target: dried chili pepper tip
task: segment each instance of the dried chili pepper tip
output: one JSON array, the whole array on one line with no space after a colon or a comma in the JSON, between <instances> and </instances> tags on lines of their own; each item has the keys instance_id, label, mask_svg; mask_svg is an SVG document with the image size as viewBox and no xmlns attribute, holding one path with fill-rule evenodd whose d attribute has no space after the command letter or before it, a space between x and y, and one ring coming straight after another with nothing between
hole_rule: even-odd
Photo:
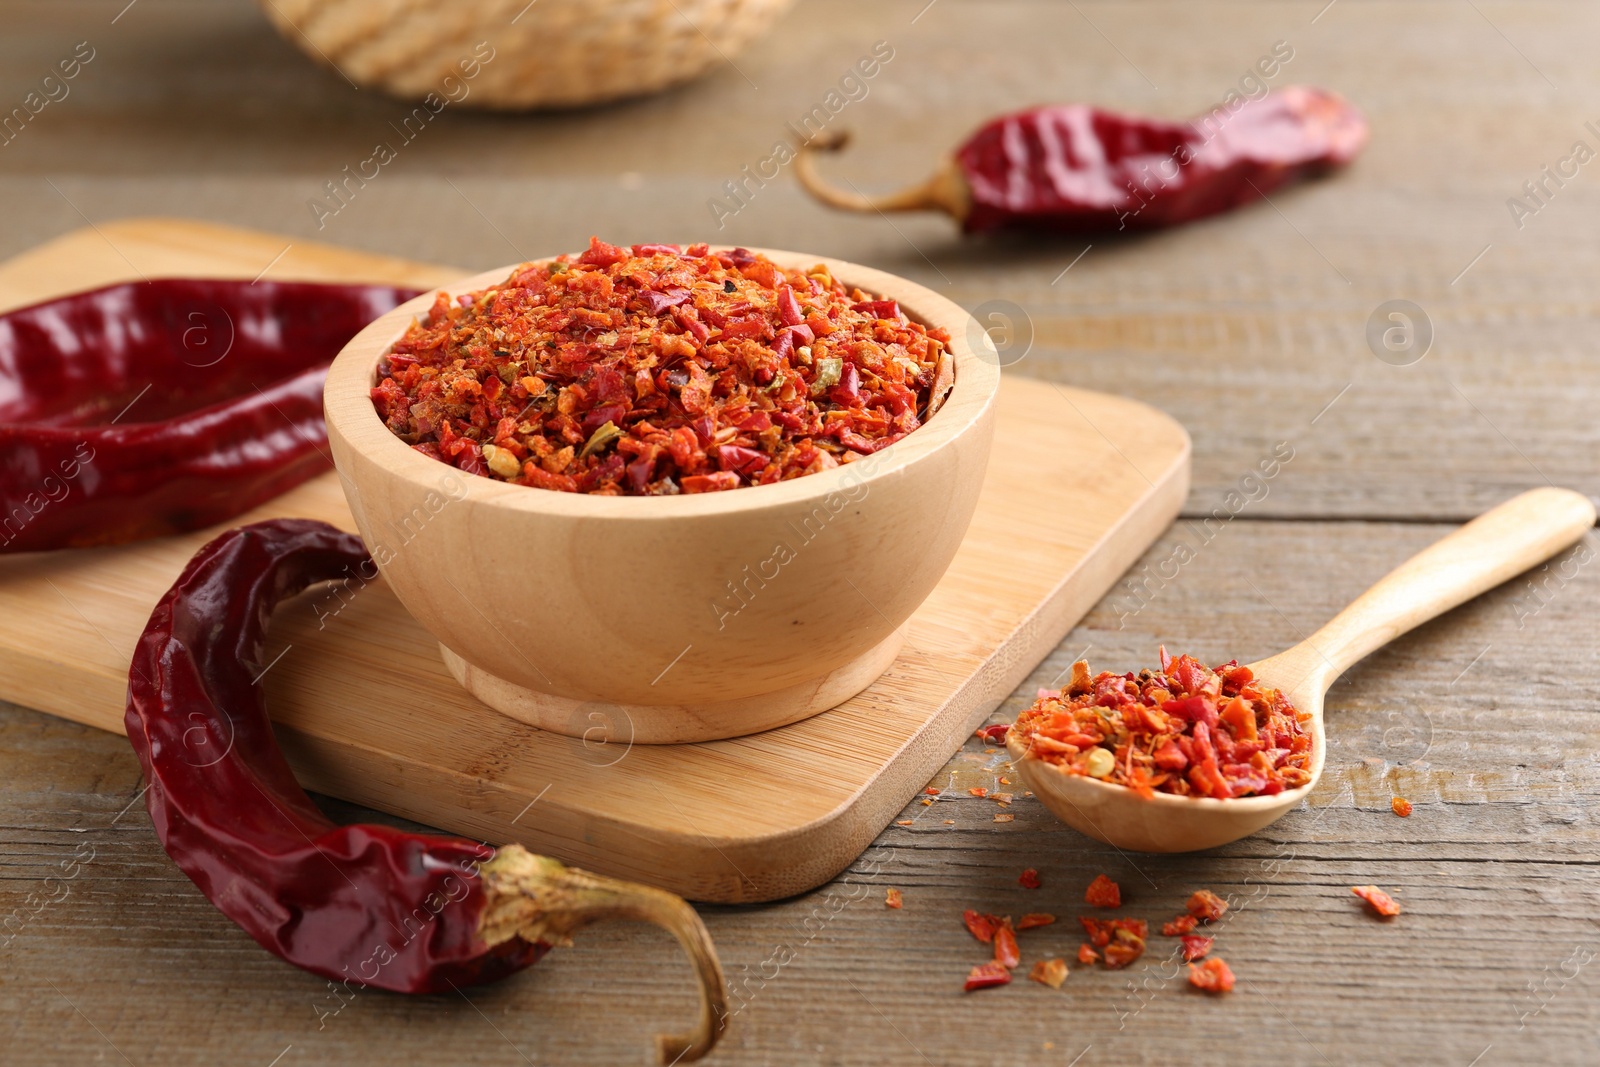
<instances>
[{"instance_id":1,"label":"dried chili pepper tip","mask_svg":"<svg viewBox=\"0 0 1600 1067\"><path fill-rule=\"evenodd\" d=\"M1402 797L1396 796L1391 800L1391 808L1394 814L1401 817L1407 817L1411 815L1413 807L1410 801Z\"/></svg>"},{"instance_id":2,"label":"dried chili pepper tip","mask_svg":"<svg viewBox=\"0 0 1600 1067\"><path fill-rule=\"evenodd\" d=\"M1029 868L1024 870L1018 878L1018 882L1023 888L1036 889L1042 887L1042 880L1037 869Z\"/></svg>"},{"instance_id":3,"label":"dried chili pepper tip","mask_svg":"<svg viewBox=\"0 0 1600 1067\"><path fill-rule=\"evenodd\" d=\"M998 962L991 961L972 967L964 985L965 992L1011 983L1012 978L1010 970Z\"/></svg>"},{"instance_id":4,"label":"dried chili pepper tip","mask_svg":"<svg viewBox=\"0 0 1600 1067\"><path fill-rule=\"evenodd\" d=\"M1051 958L1037 961L1033 966L1029 974L1030 979L1058 990L1064 982L1068 974L1068 967L1066 961L1060 958Z\"/></svg>"},{"instance_id":5,"label":"dried chili pepper tip","mask_svg":"<svg viewBox=\"0 0 1600 1067\"><path fill-rule=\"evenodd\" d=\"M1389 918L1396 916L1401 913L1401 906L1388 893L1373 885L1351 887L1352 893L1364 900L1373 912L1380 917Z\"/></svg>"},{"instance_id":6,"label":"dried chili pepper tip","mask_svg":"<svg viewBox=\"0 0 1600 1067\"><path fill-rule=\"evenodd\" d=\"M1186 906L1188 913L1196 919L1203 922L1212 922L1221 918L1229 906L1225 900L1208 890L1201 889L1190 896Z\"/></svg>"},{"instance_id":7,"label":"dried chili pepper tip","mask_svg":"<svg viewBox=\"0 0 1600 1067\"><path fill-rule=\"evenodd\" d=\"M1122 906L1120 886L1104 874L1100 874L1088 886L1085 893L1085 902L1094 907L1113 909Z\"/></svg>"},{"instance_id":8,"label":"dried chili pepper tip","mask_svg":"<svg viewBox=\"0 0 1600 1067\"><path fill-rule=\"evenodd\" d=\"M1188 981L1193 987L1209 993L1228 993L1234 988L1235 976L1229 967L1221 958L1209 957L1197 964L1193 963L1189 965Z\"/></svg>"},{"instance_id":9,"label":"dried chili pepper tip","mask_svg":"<svg viewBox=\"0 0 1600 1067\"><path fill-rule=\"evenodd\" d=\"M897 888L889 888L886 890L885 903L886 907L898 910L903 908L903 896L901 891Z\"/></svg>"}]
</instances>

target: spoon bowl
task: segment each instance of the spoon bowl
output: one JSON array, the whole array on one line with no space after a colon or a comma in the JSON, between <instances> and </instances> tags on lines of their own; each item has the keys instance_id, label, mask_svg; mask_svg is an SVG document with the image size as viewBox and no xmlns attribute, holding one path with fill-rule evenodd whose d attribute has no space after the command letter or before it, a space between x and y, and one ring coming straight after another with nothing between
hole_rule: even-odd
<instances>
[{"instance_id":1,"label":"spoon bowl","mask_svg":"<svg viewBox=\"0 0 1600 1067\"><path fill-rule=\"evenodd\" d=\"M1593 502L1576 492L1551 487L1531 490L1490 510L1396 568L1313 635L1284 652L1248 666L1264 685L1279 689L1299 711L1309 714L1313 749L1308 783L1275 795L1229 799L1197 798L1158 792L1148 798L1124 786L1073 773L1033 755L1014 730L1007 738L1007 750L1020 777L1054 816L1083 833L1124 850L1165 853L1194 851L1221 846L1260 830L1300 804L1318 784L1326 764L1324 700L1327 690L1350 666L1402 634L1546 560L1578 541L1596 522Z\"/></svg>"}]
</instances>

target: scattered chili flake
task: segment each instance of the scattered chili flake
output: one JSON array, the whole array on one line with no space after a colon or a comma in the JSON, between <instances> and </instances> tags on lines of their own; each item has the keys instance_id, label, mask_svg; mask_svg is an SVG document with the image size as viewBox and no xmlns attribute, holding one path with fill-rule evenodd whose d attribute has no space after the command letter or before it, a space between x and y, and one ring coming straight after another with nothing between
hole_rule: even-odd
<instances>
[{"instance_id":1,"label":"scattered chili flake","mask_svg":"<svg viewBox=\"0 0 1600 1067\"><path fill-rule=\"evenodd\" d=\"M1225 993L1234 989L1235 977L1229 966L1221 959L1216 957L1208 957L1198 964L1190 963L1188 979L1190 984L1196 988L1211 993Z\"/></svg>"},{"instance_id":2,"label":"scattered chili flake","mask_svg":"<svg viewBox=\"0 0 1600 1067\"><path fill-rule=\"evenodd\" d=\"M1164 936L1170 937L1187 935L1195 929L1198 921L1194 915L1184 914L1171 921L1164 923L1161 931Z\"/></svg>"},{"instance_id":3,"label":"scattered chili flake","mask_svg":"<svg viewBox=\"0 0 1600 1067\"><path fill-rule=\"evenodd\" d=\"M1092 945L1085 943L1080 946L1077 954L1079 962L1086 965L1092 964L1100 960L1100 956Z\"/></svg>"},{"instance_id":4,"label":"scattered chili flake","mask_svg":"<svg viewBox=\"0 0 1600 1067\"><path fill-rule=\"evenodd\" d=\"M1117 908L1121 906L1120 886L1103 873L1095 878L1086 889L1085 900L1090 906L1102 908Z\"/></svg>"},{"instance_id":5,"label":"scattered chili flake","mask_svg":"<svg viewBox=\"0 0 1600 1067\"><path fill-rule=\"evenodd\" d=\"M903 896L901 890L890 887L886 891L885 903L886 907L899 910L903 908Z\"/></svg>"},{"instance_id":6,"label":"scattered chili flake","mask_svg":"<svg viewBox=\"0 0 1600 1067\"><path fill-rule=\"evenodd\" d=\"M941 791L936 787L932 786L925 787L924 793L929 796L934 797L941 795Z\"/></svg>"},{"instance_id":7,"label":"scattered chili flake","mask_svg":"<svg viewBox=\"0 0 1600 1067\"><path fill-rule=\"evenodd\" d=\"M1041 888L1042 880L1037 870L1032 868L1028 868L1023 871L1019 877L1018 881L1021 886L1031 889Z\"/></svg>"},{"instance_id":8,"label":"scattered chili flake","mask_svg":"<svg viewBox=\"0 0 1600 1067\"><path fill-rule=\"evenodd\" d=\"M1009 778L1001 775L998 779L999 784L1006 785L1011 784Z\"/></svg>"},{"instance_id":9,"label":"scattered chili flake","mask_svg":"<svg viewBox=\"0 0 1600 1067\"><path fill-rule=\"evenodd\" d=\"M834 279L824 266L788 270L746 251L658 245L619 248L594 239L583 255L521 265L499 285L452 300L441 291L425 319L412 325L383 358L371 399L388 429L420 452L478 475L546 489L608 495L652 495L716 491L780 481L822 471L889 446L920 426L937 407L954 376L946 333L911 321L898 310Z\"/></svg>"},{"instance_id":10,"label":"scattered chili flake","mask_svg":"<svg viewBox=\"0 0 1600 1067\"><path fill-rule=\"evenodd\" d=\"M1148 927L1145 920L1124 918L1112 919L1100 919L1089 917L1080 917L1079 922L1095 947L1105 948L1118 937L1118 931L1123 931L1142 943L1148 938Z\"/></svg>"},{"instance_id":11,"label":"scattered chili flake","mask_svg":"<svg viewBox=\"0 0 1600 1067\"><path fill-rule=\"evenodd\" d=\"M998 813L994 815L993 820L996 823L1009 823L1015 821L1015 815L1002 813Z\"/></svg>"},{"instance_id":12,"label":"scattered chili flake","mask_svg":"<svg viewBox=\"0 0 1600 1067\"><path fill-rule=\"evenodd\" d=\"M948 826L955 825L955 820L951 819L944 820L944 824Z\"/></svg>"},{"instance_id":13,"label":"scattered chili flake","mask_svg":"<svg viewBox=\"0 0 1600 1067\"><path fill-rule=\"evenodd\" d=\"M1413 807L1409 800L1402 797L1396 796L1391 800L1391 807L1395 815L1402 817L1407 817L1412 813Z\"/></svg>"},{"instance_id":14,"label":"scattered chili flake","mask_svg":"<svg viewBox=\"0 0 1600 1067\"><path fill-rule=\"evenodd\" d=\"M1011 728L1011 724L995 724L978 730L976 736L988 742L997 743L1004 742L1008 733Z\"/></svg>"},{"instance_id":15,"label":"scattered chili flake","mask_svg":"<svg viewBox=\"0 0 1600 1067\"><path fill-rule=\"evenodd\" d=\"M1142 954L1146 946L1146 939L1142 934L1125 927L1119 927L1114 932L1113 940L1104 948L1105 965L1109 968L1122 968L1136 961Z\"/></svg>"},{"instance_id":16,"label":"scattered chili flake","mask_svg":"<svg viewBox=\"0 0 1600 1067\"><path fill-rule=\"evenodd\" d=\"M923 798L920 802L922 806L930 806L935 802L930 798Z\"/></svg>"},{"instance_id":17,"label":"scattered chili flake","mask_svg":"<svg viewBox=\"0 0 1600 1067\"><path fill-rule=\"evenodd\" d=\"M1281 692L1256 682L1250 669L1231 661L1211 670L1185 654L1174 659L1160 649L1161 669L1118 675L1104 672L1091 678L1086 660L1076 662L1067 689L1042 694L1014 725L1032 758L1051 763L1066 771L1129 787L1148 797L1157 791L1179 795L1222 799L1279 793L1309 783L1312 739L1306 728L1311 718L1297 710Z\"/></svg>"},{"instance_id":18,"label":"scattered chili flake","mask_svg":"<svg viewBox=\"0 0 1600 1067\"><path fill-rule=\"evenodd\" d=\"M1201 936L1182 936L1181 943L1183 957L1186 962L1190 962L1200 959L1209 953L1214 942L1214 938Z\"/></svg>"},{"instance_id":19,"label":"scattered chili flake","mask_svg":"<svg viewBox=\"0 0 1600 1067\"><path fill-rule=\"evenodd\" d=\"M1002 921L999 917L968 909L963 912L963 921L969 931L978 940L983 943L991 943Z\"/></svg>"},{"instance_id":20,"label":"scattered chili flake","mask_svg":"<svg viewBox=\"0 0 1600 1067\"><path fill-rule=\"evenodd\" d=\"M1209 890L1201 889L1191 895L1186 906L1188 913L1196 919L1203 922L1212 922L1218 920L1228 909L1227 902Z\"/></svg>"},{"instance_id":21,"label":"scattered chili flake","mask_svg":"<svg viewBox=\"0 0 1600 1067\"><path fill-rule=\"evenodd\" d=\"M971 968L963 989L969 991L1011 983L1011 971L996 961L990 961Z\"/></svg>"},{"instance_id":22,"label":"scattered chili flake","mask_svg":"<svg viewBox=\"0 0 1600 1067\"><path fill-rule=\"evenodd\" d=\"M1047 985L1058 990L1067 978L1068 968L1066 961L1060 958L1052 958L1037 961L1030 970L1029 978L1039 983Z\"/></svg>"},{"instance_id":23,"label":"scattered chili flake","mask_svg":"<svg viewBox=\"0 0 1600 1067\"><path fill-rule=\"evenodd\" d=\"M994 935L994 959L1008 968L1014 968L1020 964L1020 951L1015 936L1015 932L1010 920L1007 918L1002 920Z\"/></svg>"},{"instance_id":24,"label":"scattered chili flake","mask_svg":"<svg viewBox=\"0 0 1600 1067\"><path fill-rule=\"evenodd\" d=\"M975 787L971 787L968 791L970 795L981 798L987 795L987 787L977 786Z\"/></svg>"},{"instance_id":25,"label":"scattered chili flake","mask_svg":"<svg viewBox=\"0 0 1600 1067\"><path fill-rule=\"evenodd\" d=\"M1387 918L1395 916L1401 913L1401 907L1388 893L1373 885L1352 887L1352 892L1364 900L1377 915Z\"/></svg>"},{"instance_id":26,"label":"scattered chili flake","mask_svg":"<svg viewBox=\"0 0 1600 1067\"><path fill-rule=\"evenodd\" d=\"M903 826L909 826L914 824L914 820L908 819L901 820L896 820L896 825Z\"/></svg>"},{"instance_id":27,"label":"scattered chili flake","mask_svg":"<svg viewBox=\"0 0 1600 1067\"><path fill-rule=\"evenodd\" d=\"M1020 931L1052 924L1057 920L1053 914L1045 913L1029 913L1022 916L1016 924L1016 929Z\"/></svg>"}]
</instances>

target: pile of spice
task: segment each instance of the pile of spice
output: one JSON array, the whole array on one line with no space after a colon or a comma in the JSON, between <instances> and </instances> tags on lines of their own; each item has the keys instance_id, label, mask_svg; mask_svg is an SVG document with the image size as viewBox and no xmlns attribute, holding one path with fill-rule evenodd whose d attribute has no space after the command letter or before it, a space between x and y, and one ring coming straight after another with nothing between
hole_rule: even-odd
<instances>
[{"instance_id":1,"label":"pile of spice","mask_svg":"<svg viewBox=\"0 0 1600 1067\"><path fill-rule=\"evenodd\" d=\"M1042 691L1034 704L1020 715L1012 730L1024 742L1028 755L1074 773L1133 788L1147 797L1156 792L1221 799L1275 794L1309 782L1313 740L1307 729L1311 716L1298 712L1281 691L1260 684L1248 668L1231 661L1212 670L1186 654L1173 659L1162 646L1159 669L1119 675L1107 672L1091 677L1086 660L1074 663L1070 684L1060 692Z\"/></svg>"},{"instance_id":2,"label":"pile of spice","mask_svg":"<svg viewBox=\"0 0 1600 1067\"><path fill-rule=\"evenodd\" d=\"M1189 966L1188 982L1204 992L1231 992L1236 978L1223 960L1209 956L1215 938L1193 934L1198 924L1217 922L1229 908L1225 900L1208 890L1198 890L1187 900L1186 913L1162 925L1162 936L1179 938L1182 958ZM1021 964L1022 956L1016 936L1018 932L1054 924L1057 916L1047 913L1029 913L1014 924L1009 916L1003 917L968 909L962 913L966 928L978 942L993 945L993 958L972 968L964 985L966 992L1011 983L1011 972ZM1150 931L1144 919L1079 916L1079 922L1089 940L1078 948L1077 962L1088 967L1099 961L1106 969L1122 969L1143 956ZM1085 903L1098 909L1115 910L1122 906L1121 887L1102 873L1085 890ZM1033 964L1028 978L1059 989L1069 973L1067 962L1060 958L1042 958ZM1018 881L1027 888L1037 888L1042 884L1036 871L1030 868Z\"/></svg>"},{"instance_id":3,"label":"pile of spice","mask_svg":"<svg viewBox=\"0 0 1600 1067\"><path fill-rule=\"evenodd\" d=\"M822 265L791 271L743 249L712 251L705 244L611 246L596 238L582 255L520 266L503 284L451 300L440 292L426 320L414 324L381 361L372 399L388 428L413 448L472 473L539 488L609 495L656 495L715 491L776 482L837 467L899 441L931 417L954 381L948 334L909 320L896 303L844 286Z\"/></svg>"}]
</instances>

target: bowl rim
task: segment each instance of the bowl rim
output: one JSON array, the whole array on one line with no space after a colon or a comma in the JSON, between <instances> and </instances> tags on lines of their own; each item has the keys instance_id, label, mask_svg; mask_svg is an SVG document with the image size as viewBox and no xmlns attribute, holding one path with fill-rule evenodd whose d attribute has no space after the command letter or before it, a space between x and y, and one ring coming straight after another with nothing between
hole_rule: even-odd
<instances>
[{"instance_id":1,"label":"bowl rim","mask_svg":"<svg viewBox=\"0 0 1600 1067\"><path fill-rule=\"evenodd\" d=\"M377 318L346 343L328 370L323 407L331 438L424 494L439 491L441 472L460 474L464 497L513 511L580 518L655 520L714 515L731 515L820 500L899 474L980 426L996 401L1000 378L999 356L992 341L963 307L923 286L875 268L823 256L763 248L747 248L786 269L804 269L820 263L847 286L899 302L905 315L928 326L942 326L950 332L956 379L946 400L932 418L892 446L833 469L775 483L710 493L663 496L610 496L562 492L472 475L416 451L394 435L380 419L370 397L378 360L415 320L427 312L441 289L451 297L494 286L528 263L549 263L557 257L546 256L487 270L429 290ZM333 456L343 475L354 476L340 464L337 448Z\"/></svg>"}]
</instances>

